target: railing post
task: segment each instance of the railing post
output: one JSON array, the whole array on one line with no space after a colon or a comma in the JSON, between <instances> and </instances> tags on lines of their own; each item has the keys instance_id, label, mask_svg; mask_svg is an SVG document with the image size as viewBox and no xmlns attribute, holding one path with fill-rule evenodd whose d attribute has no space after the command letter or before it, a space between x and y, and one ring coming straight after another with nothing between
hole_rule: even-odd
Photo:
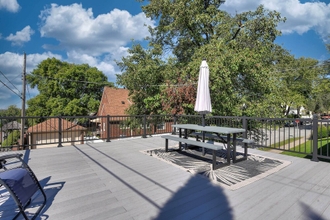
<instances>
[{"instance_id":1,"label":"railing post","mask_svg":"<svg viewBox=\"0 0 330 220\"><path fill-rule=\"evenodd\" d=\"M246 139L248 138L247 132L248 134L248 127L247 118L248 117L244 116L242 118L242 124L243 128L245 131L243 134L243 138ZM244 157L247 157L247 149L248 145L247 143L243 143L244 151Z\"/></svg>"},{"instance_id":2,"label":"railing post","mask_svg":"<svg viewBox=\"0 0 330 220\"><path fill-rule=\"evenodd\" d=\"M243 128L245 131L244 135L243 133L243 138L245 138L246 140L247 136L248 129L247 122L247 118L248 117L244 116L242 118L242 124Z\"/></svg>"},{"instance_id":3,"label":"railing post","mask_svg":"<svg viewBox=\"0 0 330 220\"><path fill-rule=\"evenodd\" d=\"M143 116L144 117L143 120L143 125L144 129L143 127L143 133L142 138L146 138L147 137L146 133L146 129L147 125L146 122L147 124L146 115L145 113Z\"/></svg>"},{"instance_id":4,"label":"railing post","mask_svg":"<svg viewBox=\"0 0 330 220\"><path fill-rule=\"evenodd\" d=\"M63 147L62 142L62 119L60 115L59 118L58 122L59 124L58 123L59 135L59 140L58 147Z\"/></svg>"},{"instance_id":5,"label":"railing post","mask_svg":"<svg viewBox=\"0 0 330 220\"><path fill-rule=\"evenodd\" d=\"M318 156L317 158L318 152L317 154L318 148L318 118L316 114L314 114L313 117L312 129L313 135L313 143L312 141L313 145L312 145L313 147L312 158L311 160L317 162L319 161Z\"/></svg>"},{"instance_id":6,"label":"railing post","mask_svg":"<svg viewBox=\"0 0 330 220\"><path fill-rule=\"evenodd\" d=\"M107 138L106 142L110 142L110 135L111 137L110 133L111 135L110 130L110 126L111 128L110 123L110 115L107 115L107 121L106 126Z\"/></svg>"},{"instance_id":7,"label":"railing post","mask_svg":"<svg viewBox=\"0 0 330 220\"><path fill-rule=\"evenodd\" d=\"M173 123L174 125L177 124L177 117L175 113L173 116ZM176 127L174 127L172 131L173 136L175 133L176 135Z\"/></svg>"}]
</instances>

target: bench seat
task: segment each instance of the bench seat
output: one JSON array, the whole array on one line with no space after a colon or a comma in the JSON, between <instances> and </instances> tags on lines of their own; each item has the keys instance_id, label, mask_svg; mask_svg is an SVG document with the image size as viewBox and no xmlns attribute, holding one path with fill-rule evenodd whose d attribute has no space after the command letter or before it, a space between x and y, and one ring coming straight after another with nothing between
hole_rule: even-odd
<instances>
[{"instance_id":1,"label":"bench seat","mask_svg":"<svg viewBox=\"0 0 330 220\"><path fill-rule=\"evenodd\" d=\"M210 139L223 141L227 141L227 136L222 136L218 137L216 134L205 132L205 137ZM236 138L236 141L239 142L245 143L247 144L251 144L251 145L255 143L253 139L241 138ZM196 137L197 141L198 139L198 138L203 136L202 132L193 132L189 135Z\"/></svg>"},{"instance_id":2,"label":"bench seat","mask_svg":"<svg viewBox=\"0 0 330 220\"><path fill-rule=\"evenodd\" d=\"M182 138L181 136L181 138L175 135L163 135L160 137L167 139L167 140L169 139L171 140L180 142L192 145L201 147L206 148L213 150L220 150L224 148L221 146L208 143L201 142L190 139ZM168 151L168 145L166 145L165 148L166 151Z\"/></svg>"},{"instance_id":3,"label":"bench seat","mask_svg":"<svg viewBox=\"0 0 330 220\"><path fill-rule=\"evenodd\" d=\"M255 142L253 139L241 138L236 138L236 141L239 142L243 143L244 153L244 158L247 158L248 152L248 146L252 146L256 143ZM220 138L217 134L206 132L204 133L205 137L211 140L219 140L220 142L228 145L227 140L227 136L220 136ZM200 137L204 136L202 132L193 132L189 135L196 137L196 141L198 141Z\"/></svg>"},{"instance_id":4,"label":"bench seat","mask_svg":"<svg viewBox=\"0 0 330 220\"><path fill-rule=\"evenodd\" d=\"M217 166L216 157L216 151L218 150L222 150L223 148L222 146L211 144L189 139L184 138L176 136L177 135L162 135L161 137L165 139L165 150L167 153L168 149L168 140L178 141L179 143L179 148L181 151L181 146L180 142L188 144L195 146L198 146L204 148L211 149L212 151L212 169L214 170L221 166ZM228 157L229 164L226 165L229 165L230 163L229 159Z\"/></svg>"}]
</instances>

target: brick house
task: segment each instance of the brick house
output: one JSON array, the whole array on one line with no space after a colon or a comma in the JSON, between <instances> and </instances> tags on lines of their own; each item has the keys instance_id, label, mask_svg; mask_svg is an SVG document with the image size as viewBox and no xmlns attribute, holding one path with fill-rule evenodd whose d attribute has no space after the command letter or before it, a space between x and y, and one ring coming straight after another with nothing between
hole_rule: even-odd
<instances>
[{"instance_id":1,"label":"brick house","mask_svg":"<svg viewBox=\"0 0 330 220\"><path fill-rule=\"evenodd\" d=\"M107 136L107 122L108 118L103 116L111 116L109 120L110 120L110 127L109 125L110 133L110 137L115 137L128 136L124 134L126 134L128 129L124 126L124 122L127 121L128 116L125 111L129 108L132 103L129 99L129 90L121 88L114 88L105 86L104 88L100 104L98 111L97 116L101 116L103 117L98 117L99 121L100 137L104 140Z\"/></svg>"},{"instance_id":2,"label":"brick house","mask_svg":"<svg viewBox=\"0 0 330 220\"><path fill-rule=\"evenodd\" d=\"M30 127L27 129L26 133L28 137L28 145L32 148L54 147L58 145L60 126L61 126L62 146L75 144L84 144L84 137L86 130L86 128L61 118L61 124L59 122L59 118L52 118L48 120Z\"/></svg>"},{"instance_id":3,"label":"brick house","mask_svg":"<svg viewBox=\"0 0 330 220\"><path fill-rule=\"evenodd\" d=\"M111 138L117 138L126 137L141 136L143 133L142 117L137 115L137 117L128 115L126 111L131 105L132 103L129 98L129 90L120 88L105 87L103 93L97 115L97 119L99 122L99 131L101 139L106 139L108 134L109 134ZM147 131L146 131L149 135L158 133L171 132L172 128L173 121L167 122L164 118L160 117L157 121L155 121L156 117L153 117L154 120L148 120L147 125ZM107 128L107 122L109 119L109 125ZM105 116L110 116L109 118Z\"/></svg>"}]
</instances>

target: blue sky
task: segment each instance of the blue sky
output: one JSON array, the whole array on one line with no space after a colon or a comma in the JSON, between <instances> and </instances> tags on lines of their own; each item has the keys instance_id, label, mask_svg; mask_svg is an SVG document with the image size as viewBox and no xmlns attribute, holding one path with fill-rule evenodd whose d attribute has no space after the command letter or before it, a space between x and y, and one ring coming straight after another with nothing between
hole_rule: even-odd
<instances>
[{"instance_id":1,"label":"blue sky","mask_svg":"<svg viewBox=\"0 0 330 220\"><path fill-rule=\"evenodd\" d=\"M34 0L33 2L24 0L0 0L0 109L4 109L11 105L15 105L20 108L22 103L19 94L21 93L22 83L21 77L23 65L23 53L27 53L27 74L31 72L40 62L49 57L55 57L63 61L80 64L86 63L101 70L112 83L116 81L115 73L120 75L120 71L113 60L118 60L127 55L127 50L130 46L133 39L139 43L149 34L145 24L154 26L156 22L145 17L141 10L141 3L131 0L112 0L106 1L102 0L80 0L79 2L72 0ZM222 5L222 9L232 14L255 9L262 3L267 9L278 11L287 18L287 22L278 27L284 34L275 41L291 52L296 57L309 57L319 60L330 59L330 53L326 50L325 43L329 43L330 29L330 0L317 1L287 0L251 0L247 1L235 0L228 0ZM26 99L30 99L36 95L39 91L27 87Z\"/></svg>"}]
</instances>

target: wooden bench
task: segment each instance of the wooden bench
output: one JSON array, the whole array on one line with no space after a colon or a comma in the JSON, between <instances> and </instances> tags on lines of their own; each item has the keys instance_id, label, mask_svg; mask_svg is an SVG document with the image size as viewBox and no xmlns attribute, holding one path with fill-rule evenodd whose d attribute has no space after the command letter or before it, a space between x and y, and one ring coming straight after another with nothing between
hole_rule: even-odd
<instances>
[{"instance_id":1,"label":"wooden bench","mask_svg":"<svg viewBox=\"0 0 330 220\"><path fill-rule=\"evenodd\" d=\"M236 141L239 142L243 143L244 151L244 156L246 159L247 155L247 150L248 146L254 145L255 141L253 139L241 138L236 138ZM227 136L219 136L213 133L205 132L204 137L209 139L210 140L219 140L221 143L228 144L227 141ZM198 141L201 136L202 138L203 134L202 132L193 132L188 135L196 137L196 141Z\"/></svg>"},{"instance_id":2,"label":"wooden bench","mask_svg":"<svg viewBox=\"0 0 330 220\"><path fill-rule=\"evenodd\" d=\"M216 151L218 150L222 150L223 148L222 146L211 144L189 139L184 138L176 136L177 135L162 135L164 136L160 136L165 139L165 151L168 152L168 140L178 141L179 143L179 148L181 151L181 143L184 143L204 148L211 149L212 151L212 169L214 170L218 168L220 166L217 166L216 161ZM229 164L228 165L230 164L230 155L227 155L227 160Z\"/></svg>"}]
</instances>

